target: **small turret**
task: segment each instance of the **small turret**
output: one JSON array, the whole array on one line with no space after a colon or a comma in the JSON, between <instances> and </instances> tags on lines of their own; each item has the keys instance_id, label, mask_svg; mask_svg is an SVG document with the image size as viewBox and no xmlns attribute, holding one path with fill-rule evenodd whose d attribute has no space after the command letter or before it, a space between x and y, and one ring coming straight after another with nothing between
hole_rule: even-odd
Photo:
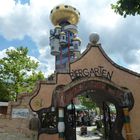
<instances>
[{"instance_id":1,"label":"small turret","mask_svg":"<svg viewBox=\"0 0 140 140\"><path fill-rule=\"evenodd\" d=\"M60 45L66 45L67 41L66 38L66 33L62 31L60 34Z\"/></svg>"},{"instance_id":2,"label":"small turret","mask_svg":"<svg viewBox=\"0 0 140 140\"><path fill-rule=\"evenodd\" d=\"M50 39L51 53L52 55L56 55L55 56L60 54L59 48L60 46L59 41L60 40L54 37L56 36L51 36Z\"/></svg>"},{"instance_id":3,"label":"small turret","mask_svg":"<svg viewBox=\"0 0 140 140\"><path fill-rule=\"evenodd\" d=\"M81 44L81 40L77 37L76 37L74 38L73 39L72 43L74 47L75 52L76 51L79 51L79 48Z\"/></svg>"},{"instance_id":4,"label":"small turret","mask_svg":"<svg viewBox=\"0 0 140 140\"><path fill-rule=\"evenodd\" d=\"M55 25L55 36L59 36L61 32L61 26L57 25L56 27Z\"/></svg>"}]
</instances>

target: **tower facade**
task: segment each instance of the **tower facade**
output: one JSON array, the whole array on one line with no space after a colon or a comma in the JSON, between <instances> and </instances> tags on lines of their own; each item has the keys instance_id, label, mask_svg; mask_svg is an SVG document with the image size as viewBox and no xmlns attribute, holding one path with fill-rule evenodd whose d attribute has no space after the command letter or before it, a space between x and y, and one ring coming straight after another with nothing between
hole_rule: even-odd
<instances>
[{"instance_id":1,"label":"tower facade","mask_svg":"<svg viewBox=\"0 0 140 140\"><path fill-rule=\"evenodd\" d=\"M64 72L68 70L69 64L71 62L78 58L80 54L80 49L81 41L77 35L78 34L77 25L79 21L80 15L79 11L75 8L71 6L67 5L60 5L58 6L57 6L51 10L50 17L51 21L54 26L54 29L51 29L50 32L50 40L51 54L55 56L55 71L60 72Z\"/></svg>"}]
</instances>

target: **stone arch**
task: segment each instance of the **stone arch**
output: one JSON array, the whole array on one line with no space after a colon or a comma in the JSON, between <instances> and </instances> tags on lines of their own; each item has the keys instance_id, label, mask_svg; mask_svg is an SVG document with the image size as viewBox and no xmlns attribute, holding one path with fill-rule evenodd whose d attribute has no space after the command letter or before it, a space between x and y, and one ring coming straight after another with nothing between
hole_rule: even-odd
<instances>
[{"instance_id":1,"label":"stone arch","mask_svg":"<svg viewBox=\"0 0 140 140\"><path fill-rule=\"evenodd\" d=\"M73 98L85 92L87 93L85 94L91 94L97 101L99 97L101 102L105 101L110 102L114 104L116 108L117 114L115 122L111 131L112 136L111 136L113 140L124 140L123 136L122 135L123 121L124 115L123 117L123 112L122 108L126 105L129 109L130 110L132 109L134 104L134 100L131 92L126 88L122 88L114 83L110 81L104 79L92 77L90 78L84 78L73 81L70 83L66 85L58 85L54 91L52 101L52 106L59 107L64 107L70 103ZM126 97L129 98L129 104L125 104ZM127 96L124 95L128 94L127 95Z\"/></svg>"}]
</instances>

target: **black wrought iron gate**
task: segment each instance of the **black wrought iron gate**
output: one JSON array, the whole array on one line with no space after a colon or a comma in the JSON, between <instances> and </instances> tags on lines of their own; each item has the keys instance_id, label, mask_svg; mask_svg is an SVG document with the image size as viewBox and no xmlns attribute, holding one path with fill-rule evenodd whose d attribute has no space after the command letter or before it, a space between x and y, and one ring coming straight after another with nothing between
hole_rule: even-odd
<instances>
[{"instance_id":1,"label":"black wrought iron gate","mask_svg":"<svg viewBox=\"0 0 140 140\"><path fill-rule=\"evenodd\" d=\"M70 107L72 108L68 109L69 108L65 107L65 140L76 140L76 118L75 111L75 107L72 101Z\"/></svg>"},{"instance_id":2,"label":"black wrought iron gate","mask_svg":"<svg viewBox=\"0 0 140 140\"><path fill-rule=\"evenodd\" d=\"M111 134L112 124L111 120L110 109L107 103L103 102L103 117L104 131L104 136L105 140L112 140Z\"/></svg>"}]
</instances>

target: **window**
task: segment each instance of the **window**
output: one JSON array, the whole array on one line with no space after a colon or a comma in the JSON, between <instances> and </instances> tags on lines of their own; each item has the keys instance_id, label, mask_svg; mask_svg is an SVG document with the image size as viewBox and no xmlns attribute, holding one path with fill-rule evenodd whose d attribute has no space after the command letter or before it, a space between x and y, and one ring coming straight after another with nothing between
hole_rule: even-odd
<instances>
[{"instance_id":1,"label":"window","mask_svg":"<svg viewBox=\"0 0 140 140\"><path fill-rule=\"evenodd\" d=\"M68 5L65 5L65 8L68 8Z\"/></svg>"},{"instance_id":2,"label":"window","mask_svg":"<svg viewBox=\"0 0 140 140\"><path fill-rule=\"evenodd\" d=\"M5 106L0 106L0 117L3 116L7 115L7 108L9 107Z\"/></svg>"},{"instance_id":3,"label":"window","mask_svg":"<svg viewBox=\"0 0 140 140\"><path fill-rule=\"evenodd\" d=\"M57 6L56 9L59 9L59 6Z\"/></svg>"},{"instance_id":4,"label":"window","mask_svg":"<svg viewBox=\"0 0 140 140\"><path fill-rule=\"evenodd\" d=\"M76 43L74 47L77 51L78 48L78 44Z\"/></svg>"}]
</instances>

